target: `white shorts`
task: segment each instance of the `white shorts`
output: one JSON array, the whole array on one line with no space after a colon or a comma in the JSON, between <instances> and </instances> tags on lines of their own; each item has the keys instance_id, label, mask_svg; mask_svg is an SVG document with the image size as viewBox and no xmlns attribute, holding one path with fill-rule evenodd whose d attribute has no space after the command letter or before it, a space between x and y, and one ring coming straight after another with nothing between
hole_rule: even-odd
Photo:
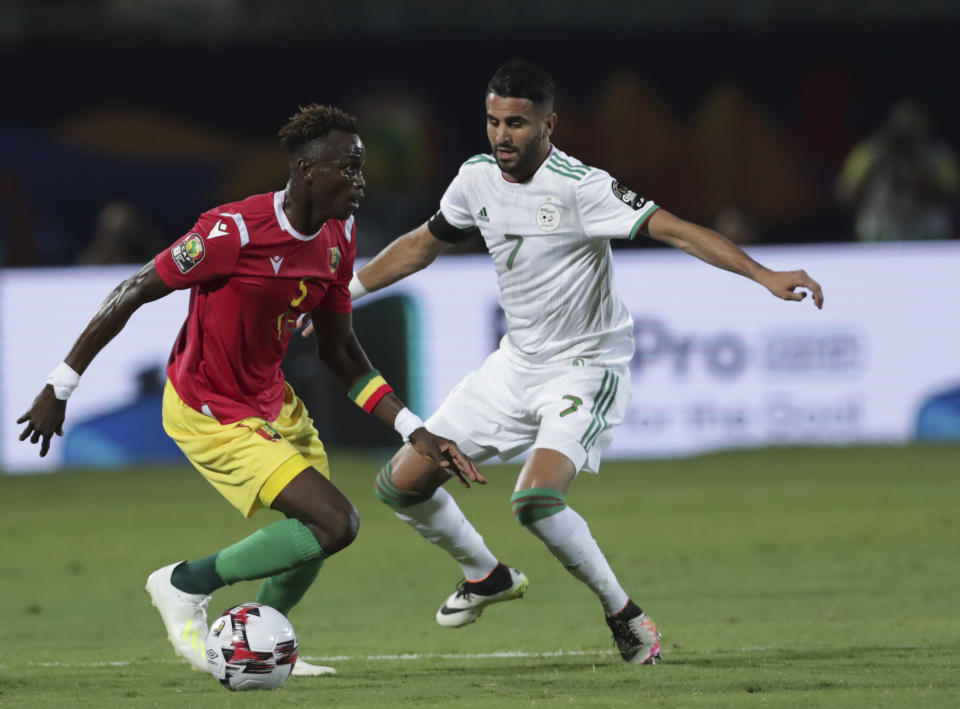
<instances>
[{"instance_id":1,"label":"white shorts","mask_svg":"<svg viewBox=\"0 0 960 709\"><path fill-rule=\"evenodd\" d=\"M512 364L499 349L489 356L480 369L472 372L460 382L425 424L431 432L454 440L463 452L480 462L495 456L507 461L531 447L552 449L562 453L572 461L577 471L598 472L602 454L613 440L613 428L622 421L631 395L629 366L611 368L568 366L549 368L525 369Z\"/></svg>"}]
</instances>

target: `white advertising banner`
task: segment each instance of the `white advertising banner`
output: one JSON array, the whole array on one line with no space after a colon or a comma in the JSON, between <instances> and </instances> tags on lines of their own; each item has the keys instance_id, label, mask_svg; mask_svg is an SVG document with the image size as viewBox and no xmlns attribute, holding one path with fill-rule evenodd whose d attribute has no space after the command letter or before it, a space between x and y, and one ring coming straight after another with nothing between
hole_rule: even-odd
<instances>
[{"instance_id":1,"label":"white advertising banner","mask_svg":"<svg viewBox=\"0 0 960 709\"><path fill-rule=\"evenodd\" d=\"M793 443L903 442L914 438L919 408L930 398L960 386L960 242L920 242L885 245L834 245L749 248L752 257L777 270L803 268L823 285L826 303L821 312L810 301L785 303L745 278L707 266L684 253L667 250L615 251L617 289L634 317L637 347L632 366L633 401L609 451L609 457L677 456L724 448ZM130 269L4 271L0 277L0 371L3 439L0 443L0 468L8 471L53 467L59 463L56 441L47 459L38 459L35 447L16 441L16 421L107 293ZM494 271L486 255L441 258L429 268L357 304L388 294L406 294L415 304L420 393L425 418L466 373L479 366L496 345L502 328ZM180 293L144 307L92 365L70 403L69 422L134 394L136 372L145 366L162 365L185 314L187 296Z\"/></svg>"},{"instance_id":2,"label":"white advertising banner","mask_svg":"<svg viewBox=\"0 0 960 709\"><path fill-rule=\"evenodd\" d=\"M63 462L64 439L55 436L46 458L39 458L39 446L17 441L22 428L16 421L29 407L44 384L48 374L67 354L82 329L117 285L136 271L138 266L0 270L0 432L0 471L17 472L58 468ZM182 290L145 306L133 315L120 335L105 347L84 374L78 387L69 400L64 432L68 434L75 423L113 409L136 398L140 372L165 366L173 343L185 318L189 294Z\"/></svg>"},{"instance_id":3,"label":"white advertising banner","mask_svg":"<svg viewBox=\"0 0 960 709\"><path fill-rule=\"evenodd\" d=\"M608 455L618 457L676 456L722 448L791 443L903 442L913 437L918 409L927 397L960 384L960 244L927 242L886 245L840 245L750 248L752 257L776 270L803 268L824 286L825 307L818 311L808 299L799 303L779 300L751 280L711 267L678 251L615 252L617 288L634 317L637 348L632 365L632 402ZM393 287L406 289L415 296L427 331L425 353L428 409L433 410L466 371L479 366L495 341L496 286L493 270L484 255L433 267Z\"/></svg>"}]
</instances>

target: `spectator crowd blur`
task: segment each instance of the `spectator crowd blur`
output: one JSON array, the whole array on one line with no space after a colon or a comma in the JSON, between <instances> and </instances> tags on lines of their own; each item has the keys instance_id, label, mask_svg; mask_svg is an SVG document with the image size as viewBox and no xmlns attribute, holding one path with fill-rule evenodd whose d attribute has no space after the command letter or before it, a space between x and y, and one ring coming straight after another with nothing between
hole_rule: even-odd
<instances>
[{"instance_id":1,"label":"spectator crowd blur","mask_svg":"<svg viewBox=\"0 0 960 709\"><path fill-rule=\"evenodd\" d=\"M482 93L491 70L509 56L526 56L548 66L559 84L557 145L589 162L605 166L632 189L743 244L955 238L960 174L953 151L960 137L960 101L927 68L953 56L950 27L877 25L869 31L814 25L757 31L748 27L722 32L678 24L667 33L637 30L581 35L573 24L565 32L496 43L466 32L425 47L378 35L365 38L366 52L353 51L356 40L325 36L319 58L307 47L277 40L249 47L240 42L197 48L152 35L150 53L141 44L95 38L74 43L0 43L3 65L22 68L6 77L17 100L0 105L0 266L26 266L141 261L185 232L202 210L247 194L281 188L287 168L272 129L303 103L335 103L358 116L368 153L367 196L357 217L362 230L360 256L373 255L401 229L428 217L462 159L489 149L482 140ZM907 84L917 101L903 101L897 92ZM350 67L327 59L347 53ZM638 240L627 248L652 247L650 240ZM891 35L901 51L889 53Z\"/></svg>"},{"instance_id":2,"label":"spectator crowd blur","mask_svg":"<svg viewBox=\"0 0 960 709\"><path fill-rule=\"evenodd\" d=\"M844 163L838 180L837 191L841 203L851 208L855 215L855 237L861 241L887 241L945 239L954 236L953 210L960 185L960 173L955 155L950 146L934 140L931 134L931 120L924 108L910 101L901 101L893 109L883 126L872 136L854 146Z\"/></svg>"}]
</instances>

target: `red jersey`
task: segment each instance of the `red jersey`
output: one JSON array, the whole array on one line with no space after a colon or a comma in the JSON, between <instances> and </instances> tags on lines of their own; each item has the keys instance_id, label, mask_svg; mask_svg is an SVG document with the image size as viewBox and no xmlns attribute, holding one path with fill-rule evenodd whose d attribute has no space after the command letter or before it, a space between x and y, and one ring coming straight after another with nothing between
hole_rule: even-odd
<instances>
[{"instance_id":1,"label":"red jersey","mask_svg":"<svg viewBox=\"0 0 960 709\"><path fill-rule=\"evenodd\" d=\"M315 235L302 235L293 228L283 210L284 191L253 196L205 212L185 236L153 259L161 279L173 289L191 288L189 311L170 356L166 374L184 402L225 424L251 417L274 421L282 408L284 379L280 366L299 316L319 306L338 313L351 312L349 288L356 252L354 218L327 221Z\"/></svg>"}]
</instances>

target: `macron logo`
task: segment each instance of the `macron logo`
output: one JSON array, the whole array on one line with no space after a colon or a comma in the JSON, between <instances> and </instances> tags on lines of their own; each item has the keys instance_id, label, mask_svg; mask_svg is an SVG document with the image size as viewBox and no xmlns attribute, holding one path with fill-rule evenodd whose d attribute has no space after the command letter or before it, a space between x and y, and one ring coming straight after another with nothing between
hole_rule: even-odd
<instances>
[{"instance_id":1,"label":"macron logo","mask_svg":"<svg viewBox=\"0 0 960 709\"><path fill-rule=\"evenodd\" d=\"M282 263L285 257L279 256L274 256L269 259L273 267L275 274L278 274Z\"/></svg>"},{"instance_id":2,"label":"macron logo","mask_svg":"<svg viewBox=\"0 0 960 709\"><path fill-rule=\"evenodd\" d=\"M228 230L224 226L222 220L218 220L208 235L208 239L211 239L228 234Z\"/></svg>"}]
</instances>

